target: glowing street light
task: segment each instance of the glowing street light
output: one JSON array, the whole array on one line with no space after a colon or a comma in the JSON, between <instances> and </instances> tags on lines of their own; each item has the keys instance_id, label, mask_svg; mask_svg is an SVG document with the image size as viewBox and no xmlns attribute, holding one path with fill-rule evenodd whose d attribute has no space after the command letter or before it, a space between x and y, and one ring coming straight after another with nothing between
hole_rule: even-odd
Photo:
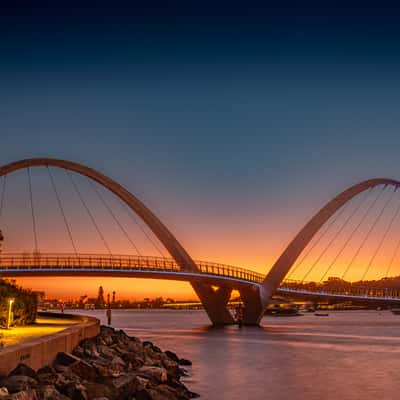
<instances>
[{"instance_id":1,"label":"glowing street light","mask_svg":"<svg viewBox=\"0 0 400 400\"><path fill-rule=\"evenodd\" d=\"M11 329L10 328L12 321L12 306L14 302L14 299L9 299L9 307L8 312L7 325L7 329Z\"/></svg>"}]
</instances>

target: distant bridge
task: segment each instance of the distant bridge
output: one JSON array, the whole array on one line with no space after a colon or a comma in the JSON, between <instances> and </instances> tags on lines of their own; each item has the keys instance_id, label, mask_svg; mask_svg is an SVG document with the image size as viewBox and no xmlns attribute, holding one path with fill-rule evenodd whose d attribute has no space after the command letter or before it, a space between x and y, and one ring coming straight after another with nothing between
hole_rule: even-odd
<instances>
[{"instance_id":1,"label":"distant bridge","mask_svg":"<svg viewBox=\"0 0 400 400\"><path fill-rule=\"evenodd\" d=\"M396 305L400 305L400 288L395 288L375 287L359 285L352 285L333 287L324 287L319 285L315 285L315 282L302 282L290 280L284 280L276 291L277 294L282 294L297 298L299 297L313 299L343 301L350 301L368 303L380 303Z\"/></svg>"},{"instance_id":2,"label":"distant bridge","mask_svg":"<svg viewBox=\"0 0 400 400\"><path fill-rule=\"evenodd\" d=\"M27 254L2 254L0 258L0 276L116 276L182 280L190 282L213 324L229 324L235 322L227 307L233 289L238 290L244 305L244 324L257 325L262 318L265 308L274 293L293 293L348 298L377 298L397 302L397 297L391 293L367 290L363 292L333 293L318 291L319 285L315 291L291 284L287 276L291 269L297 268L296 262L315 236L319 234L318 241L334 223L332 216L342 213L346 205L361 193L368 193L375 188L381 188L378 195L368 207L362 217L362 223L387 188L391 188L390 196L374 219L372 226L366 230L366 235L344 272L343 277L347 274L361 248L397 191L400 182L389 179L374 179L362 182L353 186L341 193L328 203L309 221L288 246L272 267L266 276L246 269L216 263L194 260L167 228L139 199L114 180L86 166L69 161L46 158L36 158L18 161L0 167L0 176L3 180L0 203L0 217L4 209L5 177L19 170L27 170L34 241L34 252ZM107 189L118 198L136 215L140 218L169 253L171 257L150 257L139 254L123 256L113 254L108 243L76 182L70 172L85 176L116 224L130 242L137 253L138 249L121 222L93 184L96 183ZM74 254L59 254L39 253L36 215L30 170L34 167L47 167L51 185L69 237ZM77 194L108 254L82 254L77 251L78 245L73 236L64 206L50 167L64 169L70 180L72 190ZM367 262L363 278L368 272L400 211L400 203L380 239L370 262ZM328 245L341 233L348 222L359 210L358 206L340 228ZM306 282L306 278L318 263L312 261L300 283ZM355 229L350 233L350 240L361 225L357 224ZM345 244L334 259L334 262L349 242L345 240ZM321 279L329 272L333 264L329 264ZM318 260L324 255L325 248Z\"/></svg>"}]
</instances>

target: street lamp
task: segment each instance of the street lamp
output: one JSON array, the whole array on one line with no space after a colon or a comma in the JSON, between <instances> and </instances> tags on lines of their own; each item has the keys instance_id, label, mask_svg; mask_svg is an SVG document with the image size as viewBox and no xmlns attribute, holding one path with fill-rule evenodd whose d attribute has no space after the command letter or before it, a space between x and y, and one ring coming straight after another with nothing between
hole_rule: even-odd
<instances>
[{"instance_id":1,"label":"street lamp","mask_svg":"<svg viewBox=\"0 0 400 400\"><path fill-rule=\"evenodd\" d=\"M9 299L8 317L7 320L7 329L11 329L10 328L12 321L12 306L14 302L14 299Z\"/></svg>"}]
</instances>

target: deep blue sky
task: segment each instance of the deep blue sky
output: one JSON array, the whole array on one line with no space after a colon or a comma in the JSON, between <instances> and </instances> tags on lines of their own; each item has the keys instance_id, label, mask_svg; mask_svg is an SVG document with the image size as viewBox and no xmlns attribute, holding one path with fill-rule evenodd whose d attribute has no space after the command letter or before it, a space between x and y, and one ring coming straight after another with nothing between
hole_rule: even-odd
<instances>
[{"instance_id":1,"label":"deep blue sky","mask_svg":"<svg viewBox=\"0 0 400 400\"><path fill-rule=\"evenodd\" d=\"M241 264L268 265L305 221L330 197L354 182L376 176L400 178L400 87L399 83L400 51L399 13L394 9L302 7L274 8L254 6L211 7L204 3L195 8L184 3L171 6L139 8L125 6L110 8L114 2L96 2L99 7L53 9L49 6L3 9L0 21L0 163L31 156L51 156L79 161L106 172L123 183L153 208L195 255ZM230 257L227 250L244 245L243 253Z\"/></svg>"}]
</instances>

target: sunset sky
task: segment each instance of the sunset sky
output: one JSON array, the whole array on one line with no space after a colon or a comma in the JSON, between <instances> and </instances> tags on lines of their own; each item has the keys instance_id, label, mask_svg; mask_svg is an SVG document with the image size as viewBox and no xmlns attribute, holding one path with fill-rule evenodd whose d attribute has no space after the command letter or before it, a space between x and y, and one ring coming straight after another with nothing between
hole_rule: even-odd
<instances>
[{"instance_id":1,"label":"sunset sky","mask_svg":"<svg viewBox=\"0 0 400 400\"><path fill-rule=\"evenodd\" d=\"M0 163L4 164L18 159L41 156L68 159L93 167L120 182L153 210L194 258L217 261L266 272L298 231L323 204L351 184L373 177L400 178L400 89L400 29L390 10L330 8L319 6L281 9L232 5L228 8L210 7L198 1L198 9L189 2L157 7L113 6L111 2L98 1L97 7L58 9L54 6L2 10L0 17ZM194 295L189 284L136 279L116 280L107 278L83 279L20 279L24 286L44 290L51 297L70 297L85 294L94 295L101 284L107 293L115 289L121 297L144 298L158 295L189 299ZM5 251L32 251L33 243L25 174L18 172L9 187L11 208L4 216ZM40 251L70 251L65 231L59 237L54 234L63 228L54 198L46 205L45 173L32 171L36 202L41 204L38 221ZM64 199L75 219L75 231L82 251L103 252L101 245L87 229L76 199L69 201L70 191L64 188ZM110 242L118 253L131 251L109 228Z\"/></svg>"}]
</instances>

